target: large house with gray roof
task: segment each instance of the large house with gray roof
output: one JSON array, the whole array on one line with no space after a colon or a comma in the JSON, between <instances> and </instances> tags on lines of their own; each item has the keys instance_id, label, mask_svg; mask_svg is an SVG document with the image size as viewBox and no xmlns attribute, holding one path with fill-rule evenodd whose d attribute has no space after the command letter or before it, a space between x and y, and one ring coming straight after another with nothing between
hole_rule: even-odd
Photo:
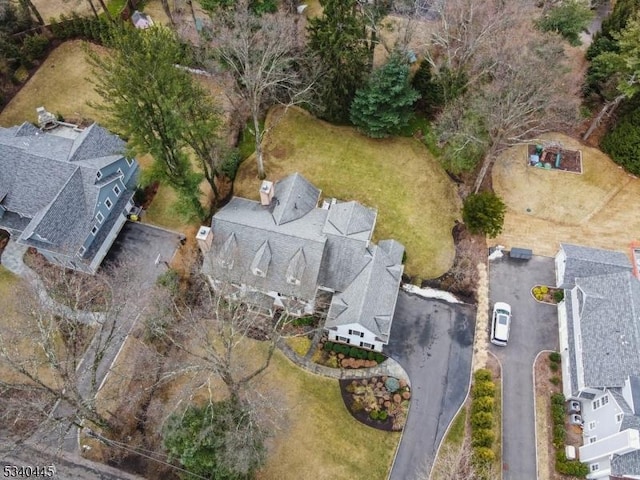
<instances>
[{"instance_id":1,"label":"large house with gray roof","mask_svg":"<svg viewBox=\"0 0 640 480\"><path fill-rule=\"evenodd\" d=\"M26 122L12 128L0 128L0 228L8 231L15 242L35 248L51 262L64 267L92 274L96 272L125 222L127 214L133 206L132 199L138 171L138 163L125 155L125 142L95 123L85 129L52 120L42 129Z\"/></svg>"},{"instance_id":2,"label":"large house with gray roof","mask_svg":"<svg viewBox=\"0 0 640 480\"><path fill-rule=\"evenodd\" d=\"M404 247L395 240L382 240L377 246L371 242L377 215L376 211L354 201L340 202L334 199L326 200L318 207L321 191L296 172L276 183L265 181L260 189L261 202L235 197L213 216L211 227L201 227L197 237L204 254L203 271L213 284L233 289L233 295L257 310L269 315L281 310L293 316L311 315L322 307L320 299L329 298L325 326L329 339L373 350L380 351L388 341L403 268Z\"/></svg>"},{"instance_id":3,"label":"large house with gray roof","mask_svg":"<svg viewBox=\"0 0 640 480\"><path fill-rule=\"evenodd\" d=\"M640 280L634 276L629 258L622 253L561 243L556 259L557 286L564 289L564 299L558 306L560 348L562 359L563 393L569 401L573 421L581 424L583 429L583 445L579 450L579 459L590 467L587 478L613 478L640 479Z\"/></svg>"}]
</instances>

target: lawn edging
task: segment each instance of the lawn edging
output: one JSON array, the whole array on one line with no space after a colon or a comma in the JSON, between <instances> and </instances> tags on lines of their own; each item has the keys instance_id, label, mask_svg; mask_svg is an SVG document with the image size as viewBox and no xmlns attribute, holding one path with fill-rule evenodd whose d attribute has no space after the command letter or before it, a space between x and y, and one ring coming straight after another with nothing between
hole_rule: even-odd
<instances>
[{"instance_id":1,"label":"lawn edging","mask_svg":"<svg viewBox=\"0 0 640 480\"><path fill-rule=\"evenodd\" d=\"M537 391L536 386L536 375L535 368L539 358L542 354L555 352L552 350L541 350L534 359L532 367L533 389L534 423L535 427L534 430L534 434L536 457L536 478L539 478L539 463L538 440L538 427L537 404L536 395Z\"/></svg>"}]
</instances>

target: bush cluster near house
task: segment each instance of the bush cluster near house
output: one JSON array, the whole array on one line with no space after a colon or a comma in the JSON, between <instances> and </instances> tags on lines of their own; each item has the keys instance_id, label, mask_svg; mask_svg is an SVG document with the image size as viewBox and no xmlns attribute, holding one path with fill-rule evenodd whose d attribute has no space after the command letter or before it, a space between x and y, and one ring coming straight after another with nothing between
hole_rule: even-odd
<instances>
[{"instance_id":1,"label":"bush cluster near house","mask_svg":"<svg viewBox=\"0 0 640 480\"><path fill-rule=\"evenodd\" d=\"M397 431L402 430L405 424L411 396L411 390L407 382L393 377L383 376L357 380L341 380L341 387L346 405L354 417L362 422L374 427L387 430Z\"/></svg>"},{"instance_id":2,"label":"bush cluster near house","mask_svg":"<svg viewBox=\"0 0 640 480\"><path fill-rule=\"evenodd\" d=\"M351 368L372 367L385 361L386 357L381 353L368 350L342 343L335 343L328 340L323 343L319 343L318 350L314 356L314 362L330 367L335 368L341 367L344 368Z\"/></svg>"},{"instance_id":3,"label":"bush cluster near house","mask_svg":"<svg viewBox=\"0 0 640 480\"><path fill-rule=\"evenodd\" d=\"M482 478L488 478L486 472L491 472L491 465L495 460L495 454L493 448L495 440L494 426L496 423L496 386L493 380L491 371L484 369L480 369L474 373L474 383L472 387L471 394L472 398L470 412L472 456L473 462Z\"/></svg>"},{"instance_id":4,"label":"bush cluster near house","mask_svg":"<svg viewBox=\"0 0 640 480\"><path fill-rule=\"evenodd\" d=\"M588 466L577 460L567 460L565 452L565 441L566 437L565 420L566 416L565 407L565 397L560 393L556 393L551 396L551 413L553 424L552 434L554 448L556 449L556 460L555 464L557 472L567 475L571 475L579 477L585 477L589 472Z\"/></svg>"}]
</instances>

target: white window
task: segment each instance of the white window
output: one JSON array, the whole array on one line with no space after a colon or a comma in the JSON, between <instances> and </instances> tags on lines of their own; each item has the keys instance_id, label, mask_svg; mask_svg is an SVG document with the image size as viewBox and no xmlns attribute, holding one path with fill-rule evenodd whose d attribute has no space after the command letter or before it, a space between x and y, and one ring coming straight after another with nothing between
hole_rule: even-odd
<instances>
[{"instance_id":1,"label":"white window","mask_svg":"<svg viewBox=\"0 0 640 480\"><path fill-rule=\"evenodd\" d=\"M353 330L349 329L349 335L355 336L364 337L364 332L356 331L358 330Z\"/></svg>"},{"instance_id":2,"label":"white window","mask_svg":"<svg viewBox=\"0 0 640 480\"><path fill-rule=\"evenodd\" d=\"M126 160L127 164L130 166L132 165L133 161L133 159L127 157Z\"/></svg>"},{"instance_id":3,"label":"white window","mask_svg":"<svg viewBox=\"0 0 640 480\"><path fill-rule=\"evenodd\" d=\"M86 248L83 246L81 246L78 251L78 255L80 256L84 255L85 251L86 253Z\"/></svg>"},{"instance_id":4,"label":"white window","mask_svg":"<svg viewBox=\"0 0 640 480\"><path fill-rule=\"evenodd\" d=\"M96 176L99 181L101 179L103 175L101 171L99 170L98 169Z\"/></svg>"},{"instance_id":5,"label":"white window","mask_svg":"<svg viewBox=\"0 0 640 480\"><path fill-rule=\"evenodd\" d=\"M597 437L595 436L593 436L589 438L589 443L591 444L596 442L597 441Z\"/></svg>"},{"instance_id":6,"label":"white window","mask_svg":"<svg viewBox=\"0 0 640 480\"><path fill-rule=\"evenodd\" d=\"M104 215L100 212L98 212L96 216L96 221L97 219L98 223L102 223L104 219Z\"/></svg>"},{"instance_id":7,"label":"white window","mask_svg":"<svg viewBox=\"0 0 640 480\"><path fill-rule=\"evenodd\" d=\"M94 237L98 231L98 226L93 226L92 231L91 229L91 233Z\"/></svg>"},{"instance_id":8,"label":"white window","mask_svg":"<svg viewBox=\"0 0 640 480\"><path fill-rule=\"evenodd\" d=\"M595 472L599 470L599 464L597 463L595 463L590 465L590 470L591 472Z\"/></svg>"},{"instance_id":9,"label":"white window","mask_svg":"<svg viewBox=\"0 0 640 480\"><path fill-rule=\"evenodd\" d=\"M121 191L118 185L115 185L113 188L113 190L116 196L119 196L121 192Z\"/></svg>"},{"instance_id":10,"label":"white window","mask_svg":"<svg viewBox=\"0 0 640 480\"><path fill-rule=\"evenodd\" d=\"M105 201L105 204L108 209L111 209L113 205L111 200L109 199L111 198L107 198Z\"/></svg>"},{"instance_id":11,"label":"white window","mask_svg":"<svg viewBox=\"0 0 640 480\"><path fill-rule=\"evenodd\" d=\"M598 399L592 402L592 410L596 410L600 408L601 404L601 400L599 399Z\"/></svg>"},{"instance_id":12,"label":"white window","mask_svg":"<svg viewBox=\"0 0 640 480\"><path fill-rule=\"evenodd\" d=\"M596 423L595 421L591 421L589 424L589 430L592 430L596 428Z\"/></svg>"},{"instance_id":13,"label":"white window","mask_svg":"<svg viewBox=\"0 0 640 480\"><path fill-rule=\"evenodd\" d=\"M337 341L345 343L350 343L350 340L348 338L340 336L337 336L336 339Z\"/></svg>"},{"instance_id":14,"label":"white window","mask_svg":"<svg viewBox=\"0 0 640 480\"><path fill-rule=\"evenodd\" d=\"M363 347L369 349L374 349L374 345L373 345L369 343L360 341L359 343L360 347Z\"/></svg>"},{"instance_id":15,"label":"white window","mask_svg":"<svg viewBox=\"0 0 640 480\"><path fill-rule=\"evenodd\" d=\"M624 414L622 413L618 413L616 416L616 421L619 423L621 423L624 417Z\"/></svg>"},{"instance_id":16,"label":"white window","mask_svg":"<svg viewBox=\"0 0 640 480\"><path fill-rule=\"evenodd\" d=\"M602 406L606 405L607 403L608 405L608 395L604 395L601 400L602 400Z\"/></svg>"}]
</instances>

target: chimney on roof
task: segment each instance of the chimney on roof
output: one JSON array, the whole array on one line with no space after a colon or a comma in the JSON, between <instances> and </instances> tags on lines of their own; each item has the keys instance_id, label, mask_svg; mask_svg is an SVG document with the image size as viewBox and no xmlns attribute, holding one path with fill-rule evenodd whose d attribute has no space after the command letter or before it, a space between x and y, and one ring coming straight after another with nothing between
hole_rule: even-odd
<instances>
[{"instance_id":1,"label":"chimney on roof","mask_svg":"<svg viewBox=\"0 0 640 480\"><path fill-rule=\"evenodd\" d=\"M38 123L40 127L45 130L54 128L57 124L57 120L55 115L49 112L42 106L35 109L38 115Z\"/></svg>"},{"instance_id":2,"label":"chimney on roof","mask_svg":"<svg viewBox=\"0 0 640 480\"><path fill-rule=\"evenodd\" d=\"M213 234L211 228L206 226L201 226L196 236L196 239L200 249L203 254L208 253L211 248L213 239Z\"/></svg>"},{"instance_id":3,"label":"chimney on roof","mask_svg":"<svg viewBox=\"0 0 640 480\"><path fill-rule=\"evenodd\" d=\"M274 194L274 189L273 182L268 181L264 180L261 185L260 190L260 198L262 206L269 206L273 198Z\"/></svg>"}]
</instances>

